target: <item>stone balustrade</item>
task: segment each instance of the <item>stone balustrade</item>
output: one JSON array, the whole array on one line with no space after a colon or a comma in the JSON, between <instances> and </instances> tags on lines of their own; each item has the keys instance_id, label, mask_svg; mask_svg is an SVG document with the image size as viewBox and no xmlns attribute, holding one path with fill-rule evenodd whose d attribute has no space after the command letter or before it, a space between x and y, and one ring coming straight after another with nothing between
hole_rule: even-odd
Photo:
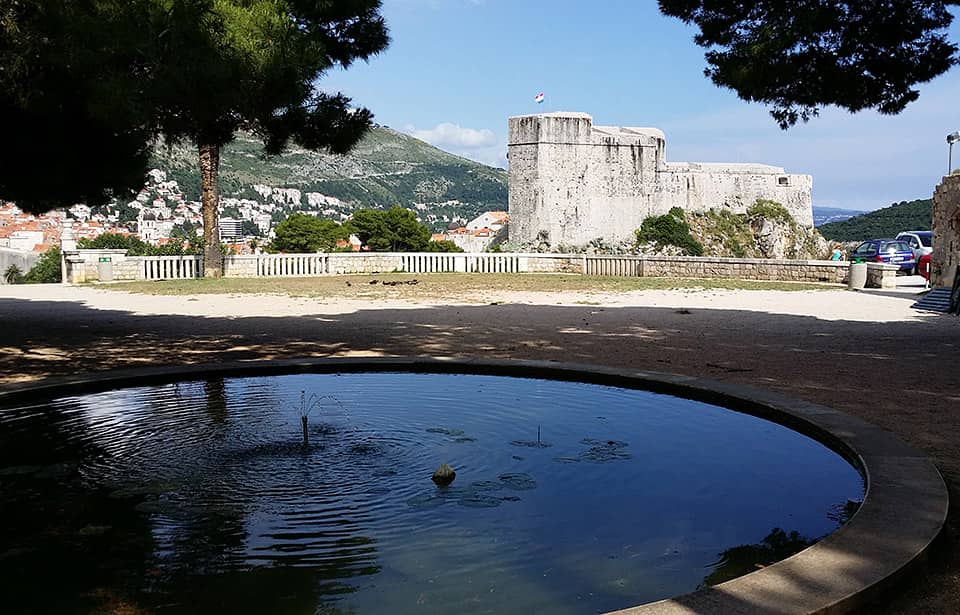
<instances>
[{"instance_id":1,"label":"stone balustrade","mask_svg":"<svg viewBox=\"0 0 960 615\"><path fill-rule=\"evenodd\" d=\"M433 273L561 273L603 276L726 279L809 282L840 284L847 280L849 263L842 261L754 259L734 258L511 253L318 253L314 254L271 254L230 256L224 257L224 276L242 278L265 277L302 277L332 275L398 273L428 274ZM185 279L203 276L202 258L198 256L130 257L122 250L72 250L64 252L67 284L99 281L107 271L111 280L122 281L165 279ZM867 285L879 288L894 285L895 267L871 264Z\"/></svg>"}]
</instances>

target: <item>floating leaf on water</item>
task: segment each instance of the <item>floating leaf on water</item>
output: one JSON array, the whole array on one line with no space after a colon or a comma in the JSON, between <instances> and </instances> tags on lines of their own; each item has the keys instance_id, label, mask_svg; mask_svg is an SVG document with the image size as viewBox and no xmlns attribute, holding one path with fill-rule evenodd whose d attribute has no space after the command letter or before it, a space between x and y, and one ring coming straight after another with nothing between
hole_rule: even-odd
<instances>
[{"instance_id":1,"label":"floating leaf on water","mask_svg":"<svg viewBox=\"0 0 960 615\"><path fill-rule=\"evenodd\" d=\"M350 447L350 453L356 455L370 455L382 452L382 448L378 443L372 442L359 442Z\"/></svg>"},{"instance_id":2,"label":"floating leaf on water","mask_svg":"<svg viewBox=\"0 0 960 615\"><path fill-rule=\"evenodd\" d=\"M426 432L446 435L456 437L465 435L465 432L463 430L455 429L450 429L439 427L426 428Z\"/></svg>"},{"instance_id":3,"label":"floating leaf on water","mask_svg":"<svg viewBox=\"0 0 960 615\"><path fill-rule=\"evenodd\" d=\"M516 490L529 490L534 489L538 486L536 482L530 475L523 473L506 473L498 476L499 480L508 488Z\"/></svg>"},{"instance_id":4,"label":"floating leaf on water","mask_svg":"<svg viewBox=\"0 0 960 615\"><path fill-rule=\"evenodd\" d=\"M500 498L480 493L475 493L459 499L458 503L462 506L473 508L491 508L499 506L502 502Z\"/></svg>"},{"instance_id":5,"label":"floating leaf on water","mask_svg":"<svg viewBox=\"0 0 960 615\"><path fill-rule=\"evenodd\" d=\"M624 450L628 445L628 443L614 440L604 440L585 439L580 442L591 447L580 454L580 459L584 461L596 463L602 463L619 460L631 459L632 455Z\"/></svg>"},{"instance_id":6,"label":"floating leaf on water","mask_svg":"<svg viewBox=\"0 0 960 615\"><path fill-rule=\"evenodd\" d=\"M47 465L31 465L9 466L0 469L0 476L20 476L33 475L37 478L56 478L66 476L75 470L76 465L68 463L58 463Z\"/></svg>"},{"instance_id":7,"label":"floating leaf on water","mask_svg":"<svg viewBox=\"0 0 960 615\"><path fill-rule=\"evenodd\" d=\"M156 514L163 513L167 508L160 502L156 500L145 500L135 506L135 510L142 513L151 514Z\"/></svg>"},{"instance_id":8,"label":"floating leaf on water","mask_svg":"<svg viewBox=\"0 0 960 615\"><path fill-rule=\"evenodd\" d=\"M476 491L493 491L503 489L505 485L501 482L495 481L477 481L470 484L469 488Z\"/></svg>"},{"instance_id":9,"label":"floating leaf on water","mask_svg":"<svg viewBox=\"0 0 960 615\"><path fill-rule=\"evenodd\" d=\"M545 441L519 440L515 440L510 443L514 446L532 448L548 448L554 446L550 443Z\"/></svg>"},{"instance_id":10,"label":"floating leaf on water","mask_svg":"<svg viewBox=\"0 0 960 615\"><path fill-rule=\"evenodd\" d=\"M43 466L33 465L22 465L20 466L11 466L0 468L0 476L12 476L33 474L39 472Z\"/></svg>"},{"instance_id":11,"label":"floating leaf on water","mask_svg":"<svg viewBox=\"0 0 960 615\"><path fill-rule=\"evenodd\" d=\"M57 478L69 475L74 472L76 468L75 464L65 463L60 463L43 466L41 469L36 475L37 478Z\"/></svg>"},{"instance_id":12,"label":"floating leaf on water","mask_svg":"<svg viewBox=\"0 0 960 615\"><path fill-rule=\"evenodd\" d=\"M630 445L626 442L614 440L601 440L590 438L584 438L581 443L592 447L595 446L603 446L619 448L624 448Z\"/></svg>"},{"instance_id":13,"label":"floating leaf on water","mask_svg":"<svg viewBox=\"0 0 960 615\"><path fill-rule=\"evenodd\" d=\"M335 425L327 423L310 423L309 427L309 431L311 434L326 435L334 435L342 431Z\"/></svg>"},{"instance_id":14,"label":"floating leaf on water","mask_svg":"<svg viewBox=\"0 0 960 615\"><path fill-rule=\"evenodd\" d=\"M602 463L619 460L631 459L632 455L623 450L630 445L626 442L614 440L601 440L589 438L584 438L580 443L590 447L581 453L576 457L558 457L553 460L562 463L572 463L581 462Z\"/></svg>"},{"instance_id":15,"label":"floating leaf on water","mask_svg":"<svg viewBox=\"0 0 960 615\"><path fill-rule=\"evenodd\" d=\"M443 504L447 499L434 494L421 494L408 499L406 503L410 506L416 508L434 508Z\"/></svg>"}]
</instances>

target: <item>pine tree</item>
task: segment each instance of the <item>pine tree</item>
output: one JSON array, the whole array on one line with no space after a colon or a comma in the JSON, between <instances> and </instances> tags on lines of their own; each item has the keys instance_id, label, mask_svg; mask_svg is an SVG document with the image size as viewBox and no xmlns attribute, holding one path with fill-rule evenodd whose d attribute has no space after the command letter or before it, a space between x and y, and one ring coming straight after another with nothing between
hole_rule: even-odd
<instances>
[{"instance_id":1,"label":"pine tree","mask_svg":"<svg viewBox=\"0 0 960 615\"><path fill-rule=\"evenodd\" d=\"M883 114L897 114L919 97L915 86L942 74L957 63L957 46L945 38L953 17L947 8L960 2L937 0L863 0L832 2L820 0L758 0L747 2L728 0L659 0L660 11L700 27L694 42L708 50L706 75L717 85L733 89L744 100L772 105L771 114L783 129L817 115L821 106L834 105L855 112L873 107Z\"/></svg>"},{"instance_id":2,"label":"pine tree","mask_svg":"<svg viewBox=\"0 0 960 615\"><path fill-rule=\"evenodd\" d=\"M20 137L13 142L35 154L31 162L10 168L31 167L35 176L67 177L57 189L46 189L42 182L24 182L4 167L16 156L8 146L1 160L0 194L18 201L31 211L43 211L81 199L95 203L142 186L150 149L160 135L169 143L188 140L196 146L202 186L205 276L218 277L222 272L218 225L220 151L240 129L260 136L269 155L279 153L292 141L305 148L345 154L371 126L372 114L366 109L353 107L345 96L320 92L315 84L329 69L380 53L389 42L379 0L135 0L38 0L12 3L0 11L0 129L11 129ZM52 128L45 130L44 119L52 121Z\"/></svg>"}]
</instances>

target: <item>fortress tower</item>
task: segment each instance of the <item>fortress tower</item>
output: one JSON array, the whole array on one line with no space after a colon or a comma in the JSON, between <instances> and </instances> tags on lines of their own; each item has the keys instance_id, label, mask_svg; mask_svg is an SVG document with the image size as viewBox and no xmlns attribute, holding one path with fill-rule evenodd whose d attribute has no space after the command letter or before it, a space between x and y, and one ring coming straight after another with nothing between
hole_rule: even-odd
<instances>
[{"instance_id":1,"label":"fortress tower","mask_svg":"<svg viewBox=\"0 0 960 615\"><path fill-rule=\"evenodd\" d=\"M659 129L594 126L589 114L564 112L510 117L508 138L510 241L522 243L544 241L551 245L583 245L596 238L614 242L633 239L633 233L647 216L664 214L675 206L694 213L720 208L742 213L759 198L780 202L801 225L813 225L811 200L812 176L786 174L783 168L759 164L713 163L668 163L665 159L665 136Z\"/></svg>"}]
</instances>

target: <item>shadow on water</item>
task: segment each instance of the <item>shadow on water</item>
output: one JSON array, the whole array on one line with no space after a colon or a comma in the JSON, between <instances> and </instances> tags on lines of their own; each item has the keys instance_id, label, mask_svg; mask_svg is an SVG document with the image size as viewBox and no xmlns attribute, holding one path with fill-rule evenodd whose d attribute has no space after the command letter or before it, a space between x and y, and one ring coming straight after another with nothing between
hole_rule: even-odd
<instances>
[{"instance_id":1,"label":"shadow on water","mask_svg":"<svg viewBox=\"0 0 960 615\"><path fill-rule=\"evenodd\" d=\"M791 556L813 544L815 540L801 536L797 531L786 532L779 528L775 528L759 543L732 547L720 553L720 559L713 564L714 570L703 581L699 588L703 588L719 584L749 573Z\"/></svg>"},{"instance_id":2,"label":"shadow on water","mask_svg":"<svg viewBox=\"0 0 960 615\"><path fill-rule=\"evenodd\" d=\"M219 424L226 424L228 417L226 387L226 382L224 378L214 378L203 381L203 389L205 394L206 404L206 411L213 422Z\"/></svg>"},{"instance_id":3,"label":"shadow on water","mask_svg":"<svg viewBox=\"0 0 960 615\"><path fill-rule=\"evenodd\" d=\"M10 613L291 613L340 613L338 599L356 590L349 579L380 572L374 540L359 533L359 523L341 519L334 538L329 539L322 562L300 559L295 549L284 559L282 546L288 536L274 536L261 565L251 558L246 545L254 511L232 492L229 481L208 477L166 478L148 461L130 463L127 472L156 478L135 486L119 487L108 478L93 476L117 455L109 443L90 436L83 414L61 403L5 410L0 437L0 587L3 612ZM227 388L223 379L202 381L203 400L196 406L206 412L212 427L219 430L228 416ZM197 459L173 459L170 464L188 466ZM174 399L185 400L179 387L174 387Z\"/></svg>"},{"instance_id":4,"label":"shadow on water","mask_svg":"<svg viewBox=\"0 0 960 615\"><path fill-rule=\"evenodd\" d=\"M779 528L774 528L759 543L735 546L725 550L719 554L719 560L711 565L715 568L703 581L697 589L702 589L722 583L755 571L792 556L817 542L819 538L813 539L805 537L795 530L787 532ZM826 515L839 526L846 524L859 508L861 501L848 500L844 503L835 505Z\"/></svg>"}]
</instances>

